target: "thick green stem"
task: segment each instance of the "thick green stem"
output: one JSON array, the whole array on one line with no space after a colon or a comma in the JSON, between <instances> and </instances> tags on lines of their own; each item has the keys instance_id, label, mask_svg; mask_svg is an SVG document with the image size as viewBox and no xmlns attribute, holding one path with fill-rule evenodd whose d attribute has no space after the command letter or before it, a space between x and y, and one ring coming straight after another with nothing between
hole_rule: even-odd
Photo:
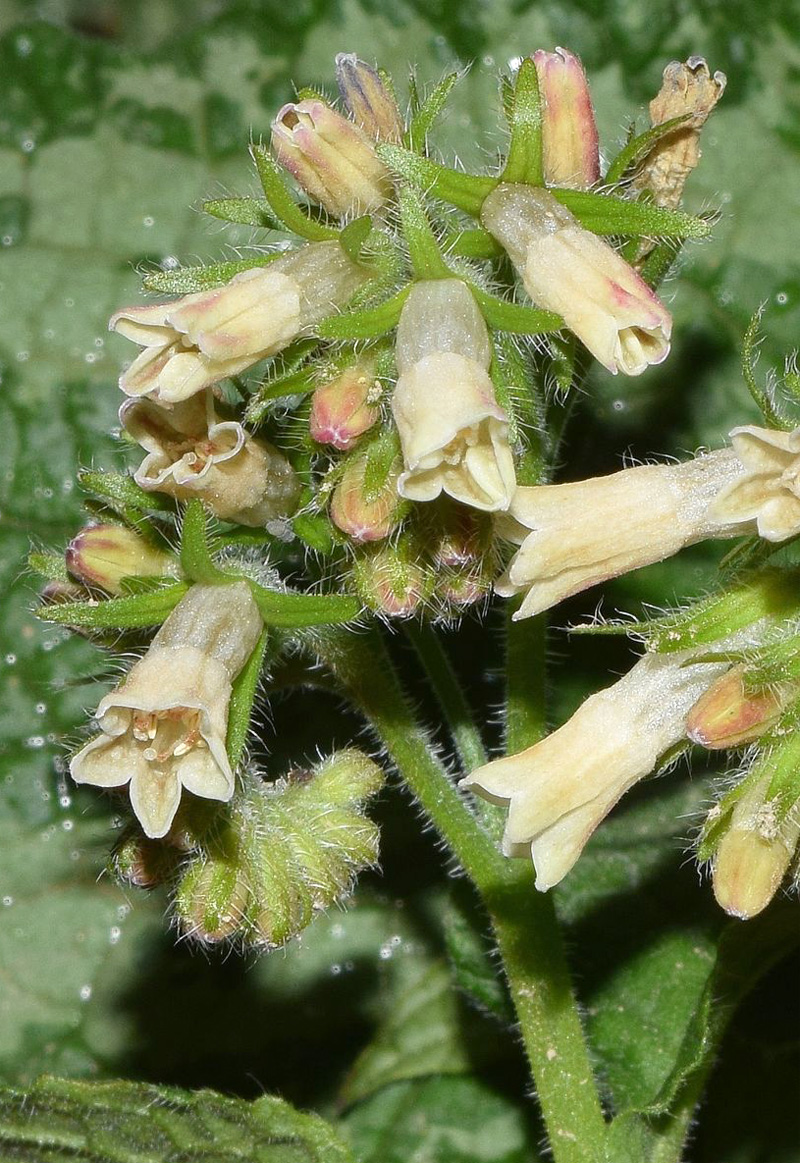
<instances>
[{"instance_id":1,"label":"thick green stem","mask_svg":"<svg viewBox=\"0 0 800 1163\"><path fill-rule=\"evenodd\" d=\"M445 772L415 718L378 632L357 635L334 631L324 634L315 647L371 722L404 779L485 900L506 969L553 1154L556 1163L595 1163L606 1159L606 1129L551 901L534 891L531 866L503 859ZM536 674L536 661L531 659L531 674Z\"/></svg>"}]
</instances>

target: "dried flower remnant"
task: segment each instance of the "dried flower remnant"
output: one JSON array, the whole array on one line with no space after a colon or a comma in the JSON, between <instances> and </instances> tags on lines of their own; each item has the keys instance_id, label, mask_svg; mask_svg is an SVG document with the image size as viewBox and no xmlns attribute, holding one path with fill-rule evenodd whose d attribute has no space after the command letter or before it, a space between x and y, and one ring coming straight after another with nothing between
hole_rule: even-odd
<instances>
[{"instance_id":1,"label":"dried flower remnant","mask_svg":"<svg viewBox=\"0 0 800 1163\"><path fill-rule=\"evenodd\" d=\"M561 315L568 326L607 370L633 376L641 375L650 365L662 363L668 354L673 320L661 301L626 261L604 241L583 228L573 214L547 190L519 184L500 184L483 202L481 217L484 226L507 251L535 305Z\"/></svg>"},{"instance_id":2,"label":"dried flower remnant","mask_svg":"<svg viewBox=\"0 0 800 1163\"><path fill-rule=\"evenodd\" d=\"M268 443L255 439L237 421L221 421L217 418L212 393L208 391L176 404L168 411L149 399L129 400L121 407L120 418L126 430L148 454L134 474L135 481L145 490L162 492L183 501L199 498L218 517L245 525L264 527L269 522L292 514L296 508L300 489L299 481L286 458Z\"/></svg>"},{"instance_id":3,"label":"dried flower remnant","mask_svg":"<svg viewBox=\"0 0 800 1163\"><path fill-rule=\"evenodd\" d=\"M367 272L349 259L336 241L310 244L256 268L242 271L223 286L186 295L170 303L129 307L114 313L108 327L144 348L120 378L119 386L129 397L151 396L166 405L177 403L228 377L236 375L261 360L282 350L303 331L310 329L326 315L340 309L367 276Z\"/></svg>"},{"instance_id":4,"label":"dried flower remnant","mask_svg":"<svg viewBox=\"0 0 800 1163\"><path fill-rule=\"evenodd\" d=\"M553 53L537 50L533 55L542 103L542 136L544 177L547 185L587 189L600 179L598 132L587 80L579 58L564 48L557 48Z\"/></svg>"},{"instance_id":5,"label":"dried flower remnant","mask_svg":"<svg viewBox=\"0 0 800 1163\"><path fill-rule=\"evenodd\" d=\"M226 801L233 795L234 777L226 751L227 716L233 681L256 646L263 625L247 582L216 586L194 585L159 629L144 657L134 665L118 688L100 700L95 717L102 732L73 757L70 768L74 782L108 788L129 784L131 805L148 838L166 836L177 811L183 789L203 798Z\"/></svg>"},{"instance_id":6,"label":"dried flower remnant","mask_svg":"<svg viewBox=\"0 0 800 1163\"><path fill-rule=\"evenodd\" d=\"M736 536L736 530L722 531L709 509L721 491L742 474L741 462L731 450L722 450L678 464L638 466L605 476L571 483L517 488L508 513L498 519L498 532L521 546L494 588L501 596L526 595L514 619L529 617L594 584L673 555L686 546L710 537Z\"/></svg>"},{"instance_id":7,"label":"dried flower remnant","mask_svg":"<svg viewBox=\"0 0 800 1163\"><path fill-rule=\"evenodd\" d=\"M699 161L701 154L699 143L701 129L723 94L726 86L726 75L718 71L712 75L705 60L698 56L692 56L684 63L673 61L664 70L662 88L650 104L650 120L653 128L678 117L687 117L685 121L659 140L634 177L635 188L648 191L656 205L672 208L678 208L686 180Z\"/></svg>"},{"instance_id":8,"label":"dried flower remnant","mask_svg":"<svg viewBox=\"0 0 800 1163\"><path fill-rule=\"evenodd\" d=\"M693 663L694 651L682 651L667 655L644 655L626 676L610 687L590 696L564 725L533 746L517 754L490 762L471 773L462 783L489 801L509 808L502 849L507 856L532 856L536 871L536 887L543 892L557 884L574 865L591 835L625 792L656 768L662 756L685 738L686 715L712 681L726 669L727 663Z\"/></svg>"},{"instance_id":9,"label":"dried flower remnant","mask_svg":"<svg viewBox=\"0 0 800 1163\"><path fill-rule=\"evenodd\" d=\"M391 174L376 153L372 143L364 131L318 98L283 105L272 124L272 149L278 161L308 194L331 214L340 217L374 212L384 205L392 193Z\"/></svg>"},{"instance_id":10,"label":"dried flower remnant","mask_svg":"<svg viewBox=\"0 0 800 1163\"><path fill-rule=\"evenodd\" d=\"M392 399L392 411L401 441L405 466L398 483L399 492L411 501L432 501L443 492L465 504L488 512L507 508L515 487L514 463L508 440L508 416L497 403L489 372L491 349L487 328L469 288L458 279L416 282L404 305L397 332L396 358L399 376Z\"/></svg>"}]
</instances>

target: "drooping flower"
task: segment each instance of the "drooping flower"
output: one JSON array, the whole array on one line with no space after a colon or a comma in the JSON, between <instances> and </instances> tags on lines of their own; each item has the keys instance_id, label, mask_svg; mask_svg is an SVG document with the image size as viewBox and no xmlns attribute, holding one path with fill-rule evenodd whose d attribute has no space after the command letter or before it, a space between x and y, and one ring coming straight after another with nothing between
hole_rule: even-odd
<instances>
[{"instance_id":1,"label":"drooping flower","mask_svg":"<svg viewBox=\"0 0 800 1163\"><path fill-rule=\"evenodd\" d=\"M282 106L272 124L272 149L278 161L310 196L332 214L338 216L366 214L379 209L392 194L391 173L377 155L372 142L363 130L319 99L307 99Z\"/></svg>"},{"instance_id":2,"label":"drooping flower","mask_svg":"<svg viewBox=\"0 0 800 1163\"><path fill-rule=\"evenodd\" d=\"M366 277L366 272L350 260L337 242L311 243L264 266L242 271L221 287L189 294L170 303L136 306L120 310L112 316L108 327L144 348L120 378L120 389L131 397L151 396L167 406L187 398L285 348L301 331L310 329L326 315L340 309Z\"/></svg>"},{"instance_id":3,"label":"drooping flower","mask_svg":"<svg viewBox=\"0 0 800 1163\"><path fill-rule=\"evenodd\" d=\"M572 213L547 190L526 185L503 183L484 200L481 217L484 226L507 251L535 305L557 313L594 356L609 372L636 376L667 358L672 325L671 315L651 289L624 259L600 238L584 229Z\"/></svg>"},{"instance_id":4,"label":"drooping flower","mask_svg":"<svg viewBox=\"0 0 800 1163\"><path fill-rule=\"evenodd\" d=\"M598 133L587 80L579 58L564 48L557 48L553 54L539 49L533 53L542 104L542 134L544 178L547 185L587 189L599 180L600 172Z\"/></svg>"},{"instance_id":5,"label":"drooping flower","mask_svg":"<svg viewBox=\"0 0 800 1163\"><path fill-rule=\"evenodd\" d=\"M732 430L730 436L733 450L744 471L716 496L709 514L719 525L734 533L757 532L760 537L772 542L781 542L800 533L800 427L790 432L743 425Z\"/></svg>"},{"instance_id":6,"label":"drooping flower","mask_svg":"<svg viewBox=\"0 0 800 1163\"><path fill-rule=\"evenodd\" d=\"M508 417L497 401L489 372L491 349L487 328L468 286L457 279L422 281L414 285L403 308L397 332L396 358L399 376L392 399L392 411L401 441L405 466L398 483L399 493L412 501L430 501L444 492L460 502L489 512L507 508L515 487L514 463L508 440Z\"/></svg>"},{"instance_id":7,"label":"drooping flower","mask_svg":"<svg viewBox=\"0 0 800 1163\"><path fill-rule=\"evenodd\" d=\"M727 663L693 663L694 651L644 655L623 678L610 687L590 696L564 725L533 746L517 754L488 763L471 773L462 783L489 801L509 806L502 849L507 856L532 856L536 871L536 887L543 892L557 884L572 868L593 832L625 792L656 768L661 757L685 737L686 714L711 682L726 669Z\"/></svg>"},{"instance_id":8,"label":"drooping flower","mask_svg":"<svg viewBox=\"0 0 800 1163\"><path fill-rule=\"evenodd\" d=\"M227 716L233 681L249 658L261 633L262 621L246 581L216 586L194 585L159 629L144 657L136 662L118 688L100 700L95 717L101 732L71 760L70 771L76 783L108 788L130 784L130 803L147 837L164 837L172 825L184 789L202 798L229 801L234 791L234 776L226 751Z\"/></svg>"},{"instance_id":9,"label":"drooping flower","mask_svg":"<svg viewBox=\"0 0 800 1163\"><path fill-rule=\"evenodd\" d=\"M271 445L254 438L236 421L219 421L216 415L212 393L207 391L174 405L169 411L149 399L128 400L119 412L124 428L148 454L134 474L135 481L145 490L163 492L182 501L200 498L217 517L250 526L261 526L294 513L301 485L288 460Z\"/></svg>"},{"instance_id":10,"label":"drooping flower","mask_svg":"<svg viewBox=\"0 0 800 1163\"><path fill-rule=\"evenodd\" d=\"M736 536L736 529L722 530L708 508L723 489L742 474L741 462L731 450L721 450L677 464L645 465L578 482L517 488L507 515L499 519L499 532L521 546L496 584L496 592L507 597L519 593L526 594L515 619L529 617L594 584L672 555L686 546L709 537Z\"/></svg>"}]
</instances>

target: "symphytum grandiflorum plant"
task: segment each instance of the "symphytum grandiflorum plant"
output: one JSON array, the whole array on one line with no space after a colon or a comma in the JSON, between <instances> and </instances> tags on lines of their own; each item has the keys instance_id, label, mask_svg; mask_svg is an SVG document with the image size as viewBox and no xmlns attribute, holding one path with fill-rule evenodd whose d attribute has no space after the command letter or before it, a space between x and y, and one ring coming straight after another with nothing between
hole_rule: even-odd
<instances>
[{"instance_id":1,"label":"symphytum grandiflorum plant","mask_svg":"<svg viewBox=\"0 0 800 1163\"><path fill-rule=\"evenodd\" d=\"M624 793L690 749L731 751L731 771L694 829L694 849L722 911L748 922L793 882L800 823L800 565L790 551L800 531L800 381L793 370L761 390L753 372L758 317L744 336L744 374L764 421L736 427L723 447L622 468L606 476L555 482L570 413L592 361L620 377L642 377L670 359L673 319L661 286L687 246L710 235L712 221L681 210L683 187L700 158L701 133L726 84L699 56L667 66L646 127L604 168L587 79L577 56L561 47L522 58L500 87L508 144L489 172L469 173L436 157L435 121L446 114L455 73L402 112L390 78L350 53L337 57L338 104L309 89L275 113L270 140L249 147L264 195L211 200L203 207L214 219L252 226L258 241L245 258L146 272L147 298L114 311L109 327L132 343L120 380L120 437L129 452L130 474L84 473L92 517L60 555L34 557L48 579L38 616L136 657L96 704L95 719L69 761L72 780L110 791L123 822L108 867L128 887L168 886L172 927L197 945L271 956L351 894L358 874L380 864L380 835L369 806L386 776L404 782L458 872L479 897L497 957L477 945L479 969L456 979L484 1005L493 987L505 1022L523 1046L555 1163L678 1160L727 1011L723 1004L645 1108L621 1112L594 1062L570 979L552 896ZM625 675L613 675L554 730L547 731L545 617L567 598L699 542L736 539L711 593L647 620L581 625L583 632L631 634L641 654ZM258 724L279 692L324 685L361 714L371 734L305 768L277 771L258 760ZM457 627L504 641L502 734L475 721L441 635ZM333 1128L263 1099L259 1115L274 1146L282 1117L317 1159L349 1158ZM415 661L440 703L434 741L404 689ZM308 721L302 747L315 750L315 723ZM36 1101L70 1104L44 1088ZM504 1013L504 981L516 1016ZM202 1095L187 1112L202 1118Z\"/></svg>"}]
</instances>

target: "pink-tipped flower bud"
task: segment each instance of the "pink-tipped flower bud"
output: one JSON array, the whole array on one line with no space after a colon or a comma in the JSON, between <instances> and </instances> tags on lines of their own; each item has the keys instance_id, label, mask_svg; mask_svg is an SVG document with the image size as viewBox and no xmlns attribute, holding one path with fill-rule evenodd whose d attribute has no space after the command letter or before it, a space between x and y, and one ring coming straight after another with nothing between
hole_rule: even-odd
<instances>
[{"instance_id":1,"label":"pink-tipped flower bud","mask_svg":"<svg viewBox=\"0 0 800 1163\"><path fill-rule=\"evenodd\" d=\"M382 540L390 535L400 519L402 501L397 492L397 482L401 469L400 458L374 488L366 478L368 459L367 454L356 454L348 462L334 490L330 507L330 518L337 527L355 541L362 543Z\"/></svg>"},{"instance_id":2,"label":"pink-tipped flower bud","mask_svg":"<svg viewBox=\"0 0 800 1163\"><path fill-rule=\"evenodd\" d=\"M557 48L552 54L539 49L532 55L538 79L543 111L542 134L544 175L547 185L590 188L600 177L598 134L587 80L579 58L565 49Z\"/></svg>"},{"instance_id":3,"label":"pink-tipped flower bud","mask_svg":"<svg viewBox=\"0 0 800 1163\"><path fill-rule=\"evenodd\" d=\"M66 563L69 573L87 585L97 587L116 595L123 591L122 580L131 577L144 577L179 576L178 561L169 553L159 549L125 526L109 524L99 524L83 528L72 540L66 548Z\"/></svg>"},{"instance_id":4,"label":"pink-tipped flower bud","mask_svg":"<svg viewBox=\"0 0 800 1163\"><path fill-rule=\"evenodd\" d=\"M334 216L359 215L378 210L392 194L390 172L377 155L367 135L357 126L317 98L283 105L272 125L272 148L279 163L291 174L305 192Z\"/></svg>"},{"instance_id":5,"label":"pink-tipped flower bud","mask_svg":"<svg viewBox=\"0 0 800 1163\"><path fill-rule=\"evenodd\" d=\"M336 56L336 79L342 99L354 121L373 139L400 144L402 140L403 122L393 94L377 72L353 53L341 53Z\"/></svg>"},{"instance_id":6,"label":"pink-tipped flower bud","mask_svg":"<svg viewBox=\"0 0 800 1163\"><path fill-rule=\"evenodd\" d=\"M359 595L367 606L375 612L391 618L410 617L431 594L435 576L423 567L413 547L402 541L396 545L382 545L359 555L354 562L354 578Z\"/></svg>"},{"instance_id":7,"label":"pink-tipped flower bud","mask_svg":"<svg viewBox=\"0 0 800 1163\"><path fill-rule=\"evenodd\" d=\"M319 386L313 394L309 424L310 436L318 443L330 445L339 450L346 450L352 447L360 437L376 423L380 414L379 402L381 393L380 383L375 379L375 366L373 360L364 360L354 364L333 379Z\"/></svg>"},{"instance_id":8,"label":"pink-tipped flower bud","mask_svg":"<svg viewBox=\"0 0 800 1163\"><path fill-rule=\"evenodd\" d=\"M690 711L686 725L688 738L705 748L714 750L741 746L761 736L779 717L785 701L779 692L770 689L754 692L747 691L745 666L734 667L712 684Z\"/></svg>"}]
</instances>

